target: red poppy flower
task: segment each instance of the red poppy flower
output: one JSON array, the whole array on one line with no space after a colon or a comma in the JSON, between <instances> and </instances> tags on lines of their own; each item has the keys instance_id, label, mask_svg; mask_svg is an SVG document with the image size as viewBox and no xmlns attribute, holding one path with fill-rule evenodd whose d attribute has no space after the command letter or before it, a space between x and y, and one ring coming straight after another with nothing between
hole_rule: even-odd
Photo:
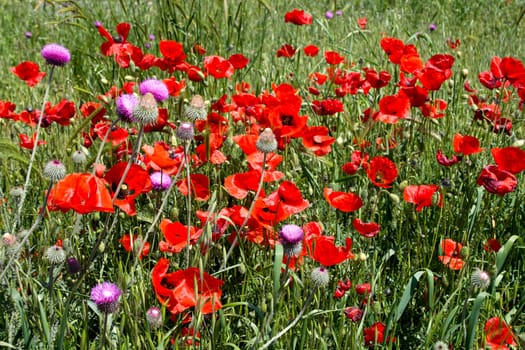
<instances>
[{"instance_id":1,"label":"red poppy flower","mask_svg":"<svg viewBox=\"0 0 525 350\"><path fill-rule=\"evenodd\" d=\"M324 197L327 202L333 207L344 212L350 212L358 210L363 204L361 198L356 194L350 192L350 193L334 191L329 188L324 188Z\"/></svg>"},{"instance_id":2,"label":"red poppy flower","mask_svg":"<svg viewBox=\"0 0 525 350\"><path fill-rule=\"evenodd\" d=\"M372 88L380 89L381 88L387 86L391 79L391 74L386 71L380 71L379 74L376 70L369 68L362 68L365 72L365 78Z\"/></svg>"},{"instance_id":3,"label":"red poppy flower","mask_svg":"<svg viewBox=\"0 0 525 350\"><path fill-rule=\"evenodd\" d=\"M192 194L190 195L194 198L199 201L204 201L208 200L210 196L209 185L209 179L206 175L200 174L190 174L190 178ZM188 186L187 179L177 181L178 190L185 196L189 195L188 194Z\"/></svg>"},{"instance_id":4,"label":"red poppy flower","mask_svg":"<svg viewBox=\"0 0 525 350\"><path fill-rule=\"evenodd\" d=\"M508 350L510 348L507 346L518 346L514 340L515 336L512 331L511 327L506 324L504 320L498 317L492 317L486 321L484 329L486 335L485 339L487 347L488 346L492 349L504 350Z\"/></svg>"},{"instance_id":5,"label":"red poppy flower","mask_svg":"<svg viewBox=\"0 0 525 350\"><path fill-rule=\"evenodd\" d=\"M450 159L445 156L442 152L441 150L437 150L436 155L436 159L439 164L445 166L451 166L461 161L462 157L463 156L459 156L453 155Z\"/></svg>"},{"instance_id":6,"label":"red poppy flower","mask_svg":"<svg viewBox=\"0 0 525 350\"><path fill-rule=\"evenodd\" d=\"M484 246L484 250L487 252L496 252L496 253L500 250L502 246L500 242L497 239L493 238L488 238Z\"/></svg>"},{"instance_id":7,"label":"red poppy flower","mask_svg":"<svg viewBox=\"0 0 525 350\"><path fill-rule=\"evenodd\" d=\"M9 119L18 120L18 115L14 112L16 108L16 105L9 101L0 101L0 118L4 118Z\"/></svg>"},{"instance_id":8,"label":"red poppy flower","mask_svg":"<svg viewBox=\"0 0 525 350\"><path fill-rule=\"evenodd\" d=\"M85 214L93 212L114 212L111 196L107 188L107 182L103 179L87 173L73 173L67 175L55 184L50 193L48 204L50 210L59 210L65 212L71 209L81 214Z\"/></svg>"},{"instance_id":9,"label":"red poppy flower","mask_svg":"<svg viewBox=\"0 0 525 350\"><path fill-rule=\"evenodd\" d=\"M367 175L374 185L384 188L390 188L392 183L394 182L397 177L398 173L395 163L386 157L382 156L377 156L372 159L365 167Z\"/></svg>"},{"instance_id":10,"label":"red poppy flower","mask_svg":"<svg viewBox=\"0 0 525 350\"><path fill-rule=\"evenodd\" d=\"M150 248L150 244L147 242L143 242L141 238L139 238L136 234L130 235L132 234L124 234L119 240L125 251L130 252L137 251L142 245L142 250L137 258L141 259L149 254Z\"/></svg>"},{"instance_id":11,"label":"red poppy flower","mask_svg":"<svg viewBox=\"0 0 525 350\"><path fill-rule=\"evenodd\" d=\"M234 66L227 60L222 57L213 55L215 56L208 56L204 58L204 68L207 74L212 75L215 79L228 78L232 76L235 70Z\"/></svg>"},{"instance_id":12,"label":"red poppy flower","mask_svg":"<svg viewBox=\"0 0 525 350\"><path fill-rule=\"evenodd\" d=\"M306 45L303 50L306 56L313 57L317 56L319 52L319 48L315 45Z\"/></svg>"},{"instance_id":13,"label":"red poppy flower","mask_svg":"<svg viewBox=\"0 0 525 350\"><path fill-rule=\"evenodd\" d=\"M153 147L145 144L142 149L146 155L144 162L147 166L147 167L156 171L162 171L169 175L175 175L178 171L180 165L184 158L184 148L181 146L174 148L170 147L167 143L161 141L155 143Z\"/></svg>"},{"instance_id":14,"label":"red poppy flower","mask_svg":"<svg viewBox=\"0 0 525 350\"><path fill-rule=\"evenodd\" d=\"M179 96L180 92L185 89L186 85L186 83L184 79L179 81L177 81L175 77L171 77L162 80L168 89L168 92L170 96L174 96L175 97Z\"/></svg>"},{"instance_id":15,"label":"red poppy flower","mask_svg":"<svg viewBox=\"0 0 525 350\"><path fill-rule=\"evenodd\" d=\"M378 344L382 344L391 340L389 339L385 339L384 333L386 329L386 325L382 322L376 322L371 326L363 330L364 334L364 342L367 347L372 347Z\"/></svg>"},{"instance_id":16,"label":"red poppy flower","mask_svg":"<svg viewBox=\"0 0 525 350\"><path fill-rule=\"evenodd\" d=\"M305 12L304 10L294 9L293 10L286 13L284 19L286 24L287 23L292 23L296 25L309 25L313 23L313 18L310 14Z\"/></svg>"},{"instance_id":17,"label":"red poppy flower","mask_svg":"<svg viewBox=\"0 0 525 350\"><path fill-rule=\"evenodd\" d=\"M304 199L298 187L292 181L282 181L278 189L278 190L265 197L258 200L255 206L253 217L260 223L269 228L278 223L288 218L292 215L301 212L309 206L309 200Z\"/></svg>"},{"instance_id":18,"label":"red poppy flower","mask_svg":"<svg viewBox=\"0 0 525 350\"><path fill-rule=\"evenodd\" d=\"M192 48L192 51L196 54L200 55L204 55L207 52L205 48L201 45L197 43L195 43Z\"/></svg>"},{"instance_id":19,"label":"red poppy flower","mask_svg":"<svg viewBox=\"0 0 525 350\"><path fill-rule=\"evenodd\" d=\"M461 42L459 38L454 39L450 38L449 37L446 41L446 42L449 47L450 48L454 50L458 48L459 47Z\"/></svg>"},{"instance_id":20,"label":"red poppy flower","mask_svg":"<svg viewBox=\"0 0 525 350\"><path fill-rule=\"evenodd\" d=\"M352 222L352 224L355 230L361 235L368 238L372 238L376 236L379 232L381 226L374 222L366 223L362 222L360 218L355 218Z\"/></svg>"},{"instance_id":21,"label":"red poppy flower","mask_svg":"<svg viewBox=\"0 0 525 350\"><path fill-rule=\"evenodd\" d=\"M481 152L484 148L480 148L480 142L476 137L466 135L464 136L456 132L453 139L453 144L454 152L459 153L465 155L469 155Z\"/></svg>"},{"instance_id":22,"label":"red poppy flower","mask_svg":"<svg viewBox=\"0 0 525 350\"><path fill-rule=\"evenodd\" d=\"M114 146L118 146L124 142L126 142L129 135L128 130L126 129L115 126L113 126L106 139L106 142L110 142ZM110 125L106 122L99 122L94 126L94 130L96 134L100 140L104 140L105 137L110 127Z\"/></svg>"},{"instance_id":23,"label":"red poppy flower","mask_svg":"<svg viewBox=\"0 0 525 350\"><path fill-rule=\"evenodd\" d=\"M383 96L379 102L379 111L374 116L374 120L379 121L390 124L394 124L397 123L398 119L402 119L408 117L410 114L410 101L404 93L401 92L396 95Z\"/></svg>"},{"instance_id":24,"label":"red poppy flower","mask_svg":"<svg viewBox=\"0 0 525 350\"><path fill-rule=\"evenodd\" d=\"M10 68L10 71L16 75L19 78L24 81L30 87L34 86L43 79L47 72L40 72L40 68L39 68L38 64L30 61L25 61L15 66Z\"/></svg>"},{"instance_id":25,"label":"red poppy flower","mask_svg":"<svg viewBox=\"0 0 525 350\"><path fill-rule=\"evenodd\" d=\"M423 69L423 63L417 51L417 48L413 45L405 45L403 49L403 55L401 56L399 65L402 72L416 75L416 77L420 76L421 74L420 70Z\"/></svg>"},{"instance_id":26,"label":"red poppy flower","mask_svg":"<svg viewBox=\"0 0 525 350\"><path fill-rule=\"evenodd\" d=\"M396 38L390 37L386 37L380 40L380 45L381 47L389 57L390 61L395 64L400 64L401 58L404 53L403 51L405 46L402 40Z\"/></svg>"},{"instance_id":27,"label":"red poppy flower","mask_svg":"<svg viewBox=\"0 0 525 350\"><path fill-rule=\"evenodd\" d=\"M345 247L335 246L335 237L331 236L318 236L307 242L311 258L326 267L330 266L337 265L349 259L353 259L354 255L351 251L353 242L351 238L345 238Z\"/></svg>"},{"instance_id":28,"label":"red poppy flower","mask_svg":"<svg viewBox=\"0 0 525 350\"><path fill-rule=\"evenodd\" d=\"M114 200L114 204L129 215L136 215L135 202L135 198L144 193L151 191L152 187L151 181L148 172L140 166L132 163L120 188L118 195ZM115 192L128 165L128 162L118 162L108 171L104 177L105 180L109 183L112 196L114 196Z\"/></svg>"},{"instance_id":29,"label":"red poppy flower","mask_svg":"<svg viewBox=\"0 0 525 350\"><path fill-rule=\"evenodd\" d=\"M161 252L179 253L180 252L187 247L187 243L188 227L183 225L179 222L173 222L168 219L163 219L160 224L160 229L166 241L159 241L159 248ZM193 245L197 242L201 235L203 231L201 230L196 231L194 227L190 226L189 230L190 236L190 244Z\"/></svg>"},{"instance_id":30,"label":"red poppy flower","mask_svg":"<svg viewBox=\"0 0 525 350\"><path fill-rule=\"evenodd\" d=\"M32 150L34 147L34 143L36 139L36 132L34 132L31 138L24 134L19 134L19 138L20 142L19 145L23 148ZM38 146L46 144L46 142L42 140L38 140Z\"/></svg>"},{"instance_id":31,"label":"red poppy flower","mask_svg":"<svg viewBox=\"0 0 525 350\"><path fill-rule=\"evenodd\" d=\"M359 18L358 17L357 22L359 26L362 30L365 30L368 22L368 18L364 17L363 18Z\"/></svg>"},{"instance_id":32,"label":"red poppy flower","mask_svg":"<svg viewBox=\"0 0 525 350\"><path fill-rule=\"evenodd\" d=\"M439 190L439 186L435 185L408 185L404 190L403 197L406 202L411 203L416 205L416 211L421 211L425 207L430 207L436 205L441 207L443 204L443 197Z\"/></svg>"},{"instance_id":33,"label":"red poppy flower","mask_svg":"<svg viewBox=\"0 0 525 350\"><path fill-rule=\"evenodd\" d=\"M501 61L500 66L501 72L504 78L512 84L517 87L522 87L525 79L525 67L523 63L519 59L512 57L504 57Z\"/></svg>"},{"instance_id":34,"label":"red poppy flower","mask_svg":"<svg viewBox=\"0 0 525 350\"><path fill-rule=\"evenodd\" d=\"M292 46L288 44L285 44L279 48L276 53L277 58L282 57L289 58L293 57L296 51L296 49Z\"/></svg>"},{"instance_id":35,"label":"red poppy flower","mask_svg":"<svg viewBox=\"0 0 525 350\"><path fill-rule=\"evenodd\" d=\"M244 173L238 173L233 175L227 176L224 182L224 186L227 192L233 197L239 199L244 199L248 195L249 191L256 191L258 187L258 182L260 181L261 171L252 170Z\"/></svg>"},{"instance_id":36,"label":"red poppy flower","mask_svg":"<svg viewBox=\"0 0 525 350\"><path fill-rule=\"evenodd\" d=\"M237 53L239 54L234 54L229 57L228 60L233 66L236 70L242 69L248 65L249 61L248 57L247 59L243 54Z\"/></svg>"},{"instance_id":37,"label":"red poppy flower","mask_svg":"<svg viewBox=\"0 0 525 350\"><path fill-rule=\"evenodd\" d=\"M162 70L167 71L171 73L176 70L185 70L188 68L186 62L185 63L186 56L183 45L177 41L171 40L161 40L159 43L159 50L163 57L163 58L155 62L155 65Z\"/></svg>"},{"instance_id":38,"label":"red poppy flower","mask_svg":"<svg viewBox=\"0 0 525 350\"><path fill-rule=\"evenodd\" d=\"M517 147L509 146L511 147L499 148L495 148L491 149L491 153L496 163L501 170L509 171L514 174L517 174L524 170L525 170L525 151Z\"/></svg>"},{"instance_id":39,"label":"red poppy flower","mask_svg":"<svg viewBox=\"0 0 525 350\"><path fill-rule=\"evenodd\" d=\"M445 115L445 111L448 106L447 102L441 99L436 99L432 102L427 103L423 104L420 108L422 113L425 117L427 117L435 119L443 118Z\"/></svg>"},{"instance_id":40,"label":"red poppy flower","mask_svg":"<svg viewBox=\"0 0 525 350\"><path fill-rule=\"evenodd\" d=\"M107 41L100 46L101 52L106 56L114 56L116 62L123 68L128 68L131 60L138 61L142 58L143 54L141 50L127 41L127 38L131 27L129 23L119 23L116 27L117 36L113 37L102 25L97 26L99 34L104 37Z\"/></svg>"},{"instance_id":41,"label":"red poppy flower","mask_svg":"<svg viewBox=\"0 0 525 350\"><path fill-rule=\"evenodd\" d=\"M332 65L336 65L344 62L345 61L345 57L339 54L338 52L334 51L325 51L324 55L326 63Z\"/></svg>"},{"instance_id":42,"label":"red poppy flower","mask_svg":"<svg viewBox=\"0 0 525 350\"><path fill-rule=\"evenodd\" d=\"M220 300L222 293L220 289L224 282L194 267L191 267L185 270L179 270L175 272L168 273L169 265L169 260L165 258L160 258L152 272L152 282L154 290L160 303L167 306L165 307L174 315L179 314L192 307L197 307L201 313L206 314L219 310L222 306Z\"/></svg>"},{"instance_id":43,"label":"red poppy flower","mask_svg":"<svg viewBox=\"0 0 525 350\"><path fill-rule=\"evenodd\" d=\"M324 126L314 126L312 127L306 127L306 129L302 135L302 142L304 146L318 156L323 156L331 152L331 144L335 143L335 138L329 136L329 129Z\"/></svg>"},{"instance_id":44,"label":"red poppy flower","mask_svg":"<svg viewBox=\"0 0 525 350\"><path fill-rule=\"evenodd\" d=\"M204 73L199 67L195 66L189 66L186 71L189 80L195 82L200 82L205 79L207 74Z\"/></svg>"},{"instance_id":45,"label":"red poppy flower","mask_svg":"<svg viewBox=\"0 0 525 350\"><path fill-rule=\"evenodd\" d=\"M464 262L461 257L461 250L464 246L462 244L458 243L451 239L444 239L441 243L441 255L437 257L442 263L452 270L460 270L464 266Z\"/></svg>"},{"instance_id":46,"label":"red poppy flower","mask_svg":"<svg viewBox=\"0 0 525 350\"><path fill-rule=\"evenodd\" d=\"M517 185L517 179L511 172L500 169L498 165L489 165L483 168L477 180L477 184L484 187L488 192L502 196L515 190Z\"/></svg>"},{"instance_id":47,"label":"red poppy flower","mask_svg":"<svg viewBox=\"0 0 525 350\"><path fill-rule=\"evenodd\" d=\"M334 115L337 113L344 111L344 107L342 102L338 99L328 99L320 101L315 99L312 103L312 108L314 112L318 115Z\"/></svg>"},{"instance_id":48,"label":"red poppy flower","mask_svg":"<svg viewBox=\"0 0 525 350\"><path fill-rule=\"evenodd\" d=\"M74 102L63 99L60 102L53 106L49 103L50 102L46 103L44 116L42 120L42 126L49 126L53 121L63 126L67 126L70 125L70 121L75 115L76 111L76 107ZM37 122L38 120L34 121Z\"/></svg>"},{"instance_id":49,"label":"red poppy flower","mask_svg":"<svg viewBox=\"0 0 525 350\"><path fill-rule=\"evenodd\" d=\"M362 151L356 150L358 151L353 151L351 157L351 162L347 162L342 166L342 170L346 173L350 175L354 175L359 169L362 166L366 166L367 162L368 164L369 155Z\"/></svg>"}]
</instances>

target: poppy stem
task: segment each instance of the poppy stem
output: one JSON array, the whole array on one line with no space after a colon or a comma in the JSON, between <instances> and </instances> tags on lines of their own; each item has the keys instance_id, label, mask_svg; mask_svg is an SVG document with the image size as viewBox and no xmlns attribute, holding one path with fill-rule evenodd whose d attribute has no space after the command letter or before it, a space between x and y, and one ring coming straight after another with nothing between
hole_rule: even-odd
<instances>
[{"instance_id":1,"label":"poppy stem","mask_svg":"<svg viewBox=\"0 0 525 350\"><path fill-rule=\"evenodd\" d=\"M17 226L20 221L21 212L26 198L33 165L35 158L39 139L42 120L45 114L45 107L48 97L52 78L55 66L51 64L51 68L48 77L45 91L43 101L38 120L33 147L27 170L26 177L22 193L13 225L12 230L13 234L16 230Z\"/></svg>"},{"instance_id":2,"label":"poppy stem","mask_svg":"<svg viewBox=\"0 0 525 350\"><path fill-rule=\"evenodd\" d=\"M256 202L259 196L263 186L265 170L267 157L267 153L263 151L263 157L261 171L261 175L257 190L246 216L242 224L238 228L235 233L235 237L226 255L223 263L220 270L223 270L226 266L227 262L233 251L239 239L240 232L241 232L248 221L254 208Z\"/></svg>"}]
</instances>

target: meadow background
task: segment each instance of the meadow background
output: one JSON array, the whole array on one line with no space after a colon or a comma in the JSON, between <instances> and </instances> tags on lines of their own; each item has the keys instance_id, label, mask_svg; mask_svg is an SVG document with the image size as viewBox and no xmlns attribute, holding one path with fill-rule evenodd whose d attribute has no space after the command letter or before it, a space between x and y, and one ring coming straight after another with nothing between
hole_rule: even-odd
<instances>
[{"instance_id":1,"label":"meadow background","mask_svg":"<svg viewBox=\"0 0 525 350\"><path fill-rule=\"evenodd\" d=\"M31 135L35 128L0 115L0 232L4 238L0 251L0 347L25 349L74 348L163 349L167 348L238 349L344 349L379 348L392 349L473 348L496 348L485 323L496 316L510 327L512 334L501 342L517 349L525 343L524 323L525 287L522 233L525 225L523 173L517 173L517 189L502 196L490 193L476 183L482 168L494 162L490 150L514 145L524 150L524 118L515 86L489 90L480 83L478 73L489 70L494 56L523 59L525 2L519 1L238 1L27 1L19 4L1 1L0 100L15 104L17 114L26 109L41 109L46 79L31 88L8 69L24 61L37 61L42 71L50 71L39 53L44 45L55 42L71 50L71 62L54 70L48 99L53 106L65 98L78 108L68 127L55 124L41 131L46 145L38 148L19 224L14 224L18 203L13 189L24 185L31 151L19 147L19 134ZM184 120L184 108L196 93L212 104L224 95L229 104L239 82L247 82L253 95L272 94L273 85L291 84L301 99L300 116L308 115L308 126L327 126L333 141L330 152L318 157L297 138L275 152L284 158L276 170L285 174L281 181L264 184L266 195L276 191L282 181L293 182L310 205L273 226L275 233L285 224L319 223L324 235L333 237L337 247L352 237L354 257L328 267L329 281L319 289L311 280L311 271L321 266L319 260L306 255L297 269L288 268L279 243L273 247L241 238L229 257L230 242L227 237L238 231L239 220L225 219L223 209L242 204L248 210L257 194L253 187L244 199L233 198L224 186L226 177L248 171L246 156L232 139L248 130L228 112L221 112L228 127L221 150L228 160L220 165L203 162L191 170L211 179L207 200L188 199L175 187L161 208L162 196L152 191L136 198L137 215L121 212L84 214L80 220L74 212L49 211L22 247L17 246L37 219L49 181L41 173L48 160L59 159L69 172L89 172L102 140L98 139L87 149L81 134L90 128L79 107L88 102L103 103L109 120L116 120L114 99L100 100L111 87L152 78L165 79L171 76L186 83L179 95L162 102L175 126ZM441 119L425 118L417 108L411 108L411 117L393 124L361 120L366 108L378 109L380 98L398 93L399 70L379 44L384 37L393 37L415 46L423 62L439 53L453 56L452 76L438 89L429 93L429 100L443 99L448 105ZM214 55L225 57L241 52L250 62L227 79L208 77L200 82L191 81L184 72L121 67L99 50L105 40L96 29L97 20L113 35L118 22L132 25L127 41L158 57L160 40L174 40L182 44L188 63L202 68L203 57ZM170 273L192 266L222 281L220 300L222 307L211 314L196 306L170 316L170 311L159 302L152 281L152 271L162 257L170 260ZM363 67L390 72L392 79L386 87L336 98L332 82L317 86L320 95L311 94L312 72L326 73L325 51L336 51L346 59L336 67L363 73ZM398 174L389 188L374 186L362 167L352 176L341 170L360 145L355 140L371 142L367 154L387 157L396 164ZM200 239L179 253L162 253L159 247L164 238L155 219L160 207L163 218L204 229ZM466 79L481 100L500 105L502 116L512 121L512 132L495 132L483 122L473 120L478 107L469 102ZM451 157L455 133L476 137L484 151L463 157L462 161L448 168L435 161L438 150ZM117 311L106 317L90 299L90 289L107 280L123 289ZM359 195L364 204L357 211L343 212L330 205L323 194L326 188ZM419 211L403 197L407 185L439 185L430 205ZM61 240L68 258L75 257L86 271L69 273L65 262L54 265L46 258L46 250ZM150 253L141 258L124 250L120 238L129 233L148 238ZM449 238L465 246L452 257L464 261L461 269L453 270L437 257L444 255L442 243ZM174 146L187 145L175 136L176 131L167 127L161 132L146 133L141 144L153 145L160 140ZM316 115L312 100L339 99L345 109L333 115ZM212 212L230 224L220 239L212 239L218 224L213 219L199 225L196 210ZM284 22L286 12L301 9L313 16L313 24L300 26ZM353 227L353 219L380 224L379 234L372 238L363 237ZM104 146L101 161L109 170L119 156L116 147ZM293 58L277 57L276 52L284 43L298 48ZM488 272L490 283L482 288L470 278L479 270ZM151 323L146 314L151 307L161 308L162 323ZM319 56L307 57L301 49L310 44L320 47ZM358 307L364 314L356 322L349 318L348 307ZM86 162L76 165L71 158L78 149L87 154ZM298 317L298 322L274 342L269 341ZM496 239L503 248L487 249L487 240ZM195 43L205 48L206 54L195 53ZM348 279L352 286L335 296ZM136 142L136 131L127 138L131 146ZM368 18L365 29L358 24L359 19ZM16 236L13 246L4 234ZM207 143L208 129L199 133ZM122 124L129 131L138 125ZM376 147L377 137L384 141Z\"/></svg>"}]
</instances>

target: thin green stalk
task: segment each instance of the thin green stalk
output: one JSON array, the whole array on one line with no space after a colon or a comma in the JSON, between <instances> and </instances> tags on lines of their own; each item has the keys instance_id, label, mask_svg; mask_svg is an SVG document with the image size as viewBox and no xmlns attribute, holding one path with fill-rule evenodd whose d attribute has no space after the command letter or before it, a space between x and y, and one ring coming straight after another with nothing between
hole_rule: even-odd
<instances>
[{"instance_id":1,"label":"thin green stalk","mask_svg":"<svg viewBox=\"0 0 525 350\"><path fill-rule=\"evenodd\" d=\"M226 255L223 263L220 269L221 270L225 268L228 260L232 253L239 239L239 235L242 230L247 223L250 217L256 202L259 196L263 186L265 169L267 156L267 153L263 153L263 158L262 162L261 175L257 190L255 195L253 199L247 214L243 222L236 231L236 235Z\"/></svg>"},{"instance_id":2,"label":"thin green stalk","mask_svg":"<svg viewBox=\"0 0 525 350\"><path fill-rule=\"evenodd\" d=\"M52 64L48 77L45 91L42 105L38 121L37 126L34 143L28 167L25 181L22 193L13 225L11 232L15 232L18 224L20 221L21 212L26 198L33 164L35 159L39 139L42 120L45 114L45 107L50 89L51 81L53 74L55 66Z\"/></svg>"}]
</instances>

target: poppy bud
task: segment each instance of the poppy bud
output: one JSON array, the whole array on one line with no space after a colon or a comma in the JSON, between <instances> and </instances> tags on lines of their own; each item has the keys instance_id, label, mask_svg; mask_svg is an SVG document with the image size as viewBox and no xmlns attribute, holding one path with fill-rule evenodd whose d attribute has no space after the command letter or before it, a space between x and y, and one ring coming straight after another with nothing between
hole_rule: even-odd
<instances>
[{"instance_id":1,"label":"poppy bud","mask_svg":"<svg viewBox=\"0 0 525 350\"><path fill-rule=\"evenodd\" d=\"M464 259L468 257L469 255L469 248L465 246L463 246L460 251L460 256Z\"/></svg>"},{"instance_id":2,"label":"poppy bud","mask_svg":"<svg viewBox=\"0 0 525 350\"><path fill-rule=\"evenodd\" d=\"M467 77L469 72L467 68L465 68L461 70L461 74L463 77Z\"/></svg>"},{"instance_id":3,"label":"poppy bud","mask_svg":"<svg viewBox=\"0 0 525 350\"><path fill-rule=\"evenodd\" d=\"M389 195L390 199L395 203L393 204L397 204L401 201L400 200L399 196L393 193L389 193Z\"/></svg>"},{"instance_id":4,"label":"poppy bud","mask_svg":"<svg viewBox=\"0 0 525 350\"><path fill-rule=\"evenodd\" d=\"M409 181L405 180L403 181L399 184L399 188L401 191L405 191L403 190L408 186L408 182Z\"/></svg>"}]
</instances>

